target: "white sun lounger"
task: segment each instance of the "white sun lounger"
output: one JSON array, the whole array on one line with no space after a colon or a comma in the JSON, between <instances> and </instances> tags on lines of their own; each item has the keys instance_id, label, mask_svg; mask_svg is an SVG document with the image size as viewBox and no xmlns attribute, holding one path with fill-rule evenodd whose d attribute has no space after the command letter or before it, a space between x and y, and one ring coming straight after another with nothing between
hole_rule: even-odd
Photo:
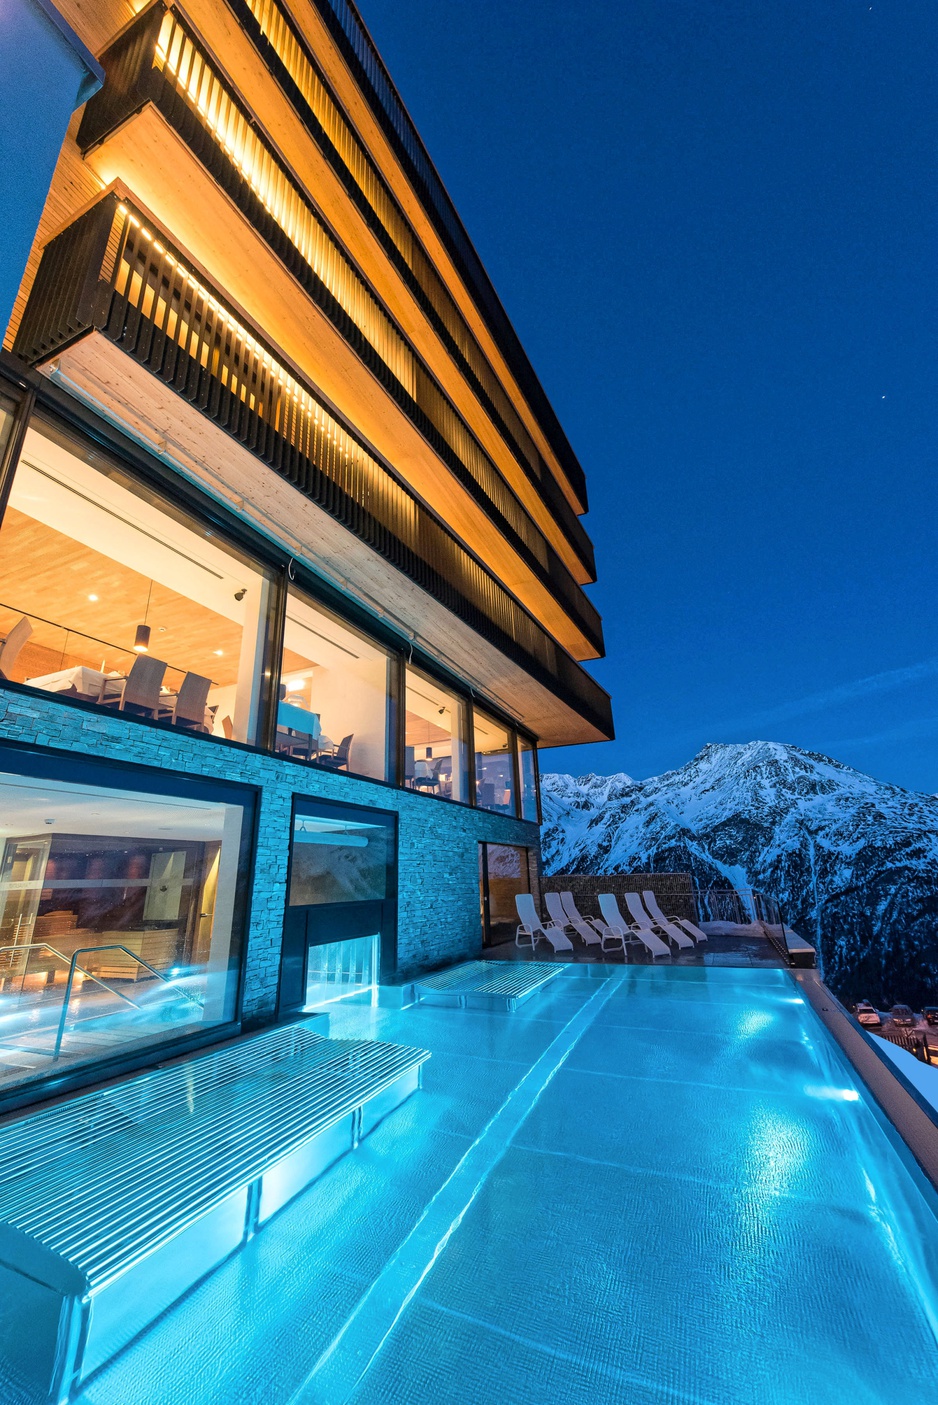
<instances>
[{"instance_id":1,"label":"white sun lounger","mask_svg":"<svg viewBox=\"0 0 938 1405\"><path fill-rule=\"evenodd\" d=\"M520 947L529 946L534 949L538 940L543 937L548 940L554 951L574 951L573 944L565 934L563 928L553 921L542 922L535 907L533 896L529 893L516 895L515 902L520 923L516 930L516 945Z\"/></svg>"},{"instance_id":2,"label":"white sun lounger","mask_svg":"<svg viewBox=\"0 0 938 1405\"><path fill-rule=\"evenodd\" d=\"M604 919L609 925L632 933L644 945L654 958L660 956L670 956L670 949L653 930L649 918L643 926L636 922L626 923L622 917L615 896L611 894L602 894L599 898L600 908Z\"/></svg>"},{"instance_id":3,"label":"white sun lounger","mask_svg":"<svg viewBox=\"0 0 938 1405\"><path fill-rule=\"evenodd\" d=\"M632 938L624 924L611 926L601 918L585 918L579 913L571 892L561 892L560 897L563 908L570 922L580 934L585 942L592 945L600 942L603 951L614 950L618 947L622 952L624 960L626 955L625 947Z\"/></svg>"},{"instance_id":4,"label":"white sun lounger","mask_svg":"<svg viewBox=\"0 0 938 1405\"><path fill-rule=\"evenodd\" d=\"M562 899L562 895L555 892L549 892L544 895L550 917L556 924L566 930L573 930L586 945L600 945L602 938L595 928L577 914L573 916L567 911Z\"/></svg>"},{"instance_id":5,"label":"white sun lounger","mask_svg":"<svg viewBox=\"0 0 938 1405\"><path fill-rule=\"evenodd\" d=\"M654 893L650 891L644 891L642 895L643 901L646 908L655 922L663 926L668 923L676 925L693 938L696 943L707 940L707 935L689 919L674 915L667 917L662 913Z\"/></svg>"},{"instance_id":6,"label":"white sun lounger","mask_svg":"<svg viewBox=\"0 0 938 1405\"><path fill-rule=\"evenodd\" d=\"M638 929L660 934L679 948L692 949L694 944L691 938L673 924L668 922L659 922L651 918L642 904L641 896L637 893L626 893L625 900L634 924L633 930Z\"/></svg>"},{"instance_id":7,"label":"white sun lounger","mask_svg":"<svg viewBox=\"0 0 938 1405\"><path fill-rule=\"evenodd\" d=\"M572 925L564 910L558 892L546 892L543 897L551 921L565 931Z\"/></svg>"}]
</instances>

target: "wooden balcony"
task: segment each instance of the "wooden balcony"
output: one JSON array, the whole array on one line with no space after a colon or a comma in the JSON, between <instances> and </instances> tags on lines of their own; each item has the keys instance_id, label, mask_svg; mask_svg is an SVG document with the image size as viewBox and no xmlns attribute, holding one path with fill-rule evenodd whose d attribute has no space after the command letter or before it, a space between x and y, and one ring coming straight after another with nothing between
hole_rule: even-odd
<instances>
[{"instance_id":1,"label":"wooden balcony","mask_svg":"<svg viewBox=\"0 0 938 1405\"><path fill-rule=\"evenodd\" d=\"M592 658L603 654L601 619L563 559L546 538L344 250L266 136L179 15L157 4L144 12L103 57L109 80L98 100L87 107L77 140L103 180L122 179L167 223L239 303L255 311L259 288L263 288L265 329L435 508L576 658Z\"/></svg>"},{"instance_id":2,"label":"wooden balcony","mask_svg":"<svg viewBox=\"0 0 938 1405\"><path fill-rule=\"evenodd\" d=\"M379 560L418 589L428 617L434 601L469 630L515 667L501 670L521 703L516 708L546 744L612 736L609 697L392 468L376 456L334 410L231 305L197 273L186 255L130 201L111 191L47 245L20 327L15 352L32 364L66 363L103 372L103 349L82 358L80 348L92 341L131 360L199 417L242 447L256 469L264 466L278 477L253 496L278 501L284 536L302 537L301 512L272 488L275 480L292 486L318 514L306 535L313 559L329 550L348 578L368 575L375 598L389 595L387 572L376 571ZM211 441L203 456L223 468L233 487L237 482L235 455ZM137 384L120 388L127 402L144 399ZM193 419L170 410L179 437ZM325 537L323 517L343 530Z\"/></svg>"}]
</instances>

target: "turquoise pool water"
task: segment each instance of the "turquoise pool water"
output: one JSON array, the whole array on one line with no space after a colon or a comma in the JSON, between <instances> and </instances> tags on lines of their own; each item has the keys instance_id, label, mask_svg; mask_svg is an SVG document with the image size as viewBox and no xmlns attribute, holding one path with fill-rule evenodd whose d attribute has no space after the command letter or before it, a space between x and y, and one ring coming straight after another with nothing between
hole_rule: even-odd
<instances>
[{"instance_id":1,"label":"turquoise pool water","mask_svg":"<svg viewBox=\"0 0 938 1405\"><path fill-rule=\"evenodd\" d=\"M347 1002L332 1007L332 1034L381 1038L431 1049L422 1090L86 1388L80 1405L503 1405L844 1405L868 1405L930 1393L938 1379L938 1225L917 1180L786 973L712 968L658 969L573 966L515 1014L365 1007Z\"/></svg>"}]
</instances>

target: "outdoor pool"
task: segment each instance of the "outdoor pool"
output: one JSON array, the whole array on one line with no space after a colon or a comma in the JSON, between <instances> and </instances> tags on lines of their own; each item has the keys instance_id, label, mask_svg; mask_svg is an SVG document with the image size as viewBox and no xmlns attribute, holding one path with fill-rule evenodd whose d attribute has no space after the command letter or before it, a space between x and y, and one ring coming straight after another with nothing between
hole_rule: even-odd
<instances>
[{"instance_id":1,"label":"outdoor pool","mask_svg":"<svg viewBox=\"0 0 938 1405\"><path fill-rule=\"evenodd\" d=\"M572 966L513 1015L421 1007L396 1010L343 1002L332 1006L332 1035L381 1038L432 1050L421 1091L86 1387L80 1405L671 1405L864 1405L931 1394L938 1379L938 1227L929 1197L786 972L715 967L668 969Z\"/></svg>"}]
</instances>

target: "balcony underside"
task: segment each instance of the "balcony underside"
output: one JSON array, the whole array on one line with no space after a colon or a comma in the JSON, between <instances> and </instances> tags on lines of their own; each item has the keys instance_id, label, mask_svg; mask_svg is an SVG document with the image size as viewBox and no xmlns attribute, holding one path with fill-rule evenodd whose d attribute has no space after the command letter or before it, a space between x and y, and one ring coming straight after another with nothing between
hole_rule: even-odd
<instances>
[{"instance_id":1,"label":"balcony underside","mask_svg":"<svg viewBox=\"0 0 938 1405\"><path fill-rule=\"evenodd\" d=\"M205 415L100 332L88 332L40 367L51 379L119 425L199 485L230 506L369 609L414 638L484 696L489 697L533 731L542 747L607 740L613 734L608 696L568 658L566 665L583 695L579 700L568 685L509 657L270 468Z\"/></svg>"}]
</instances>

